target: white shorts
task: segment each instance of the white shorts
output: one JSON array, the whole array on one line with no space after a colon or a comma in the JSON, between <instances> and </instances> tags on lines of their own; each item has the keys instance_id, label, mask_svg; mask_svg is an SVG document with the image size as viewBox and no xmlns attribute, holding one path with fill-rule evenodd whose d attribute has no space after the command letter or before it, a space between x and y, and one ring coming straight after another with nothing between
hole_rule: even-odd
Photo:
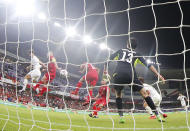
<instances>
[{"instance_id":1,"label":"white shorts","mask_svg":"<svg viewBox=\"0 0 190 131\"><path fill-rule=\"evenodd\" d=\"M162 100L160 97L152 97L152 99L156 107L159 107Z\"/></svg>"},{"instance_id":2,"label":"white shorts","mask_svg":"<svg viewBox=\"0 0 190 131\"><path fill-rule=\"evenodd\" d=\"M186 102L181 102L182 107L186 107Z\"/></svg>"},{"instance_id":3,"label":"white shorts","mask_svg":"<svg viewBox=\"0 0 190 131\"><path fill-rule=\"evenodd\" d=\"M26 75L30 75L32 80L38 81L41 75L41 71L39 69L35 69L31 71Z\"/></svg>"}]
</instances>

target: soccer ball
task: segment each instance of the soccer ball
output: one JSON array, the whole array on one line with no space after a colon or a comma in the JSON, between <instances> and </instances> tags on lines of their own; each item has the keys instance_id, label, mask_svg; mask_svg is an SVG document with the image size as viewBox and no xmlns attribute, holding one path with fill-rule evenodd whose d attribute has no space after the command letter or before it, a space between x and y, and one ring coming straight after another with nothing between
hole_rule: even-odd
<instances>
[{"instance_id":1,"label":"soccer ball","mask_svg":"<svg viewBox=\"0 0 190 131\"><path fill-rule=\"evenodd\" d=\"M69 75L68 74L67 70L61 70L60 73L61 75L65 76Z\"/></svg>"}]
</instances>

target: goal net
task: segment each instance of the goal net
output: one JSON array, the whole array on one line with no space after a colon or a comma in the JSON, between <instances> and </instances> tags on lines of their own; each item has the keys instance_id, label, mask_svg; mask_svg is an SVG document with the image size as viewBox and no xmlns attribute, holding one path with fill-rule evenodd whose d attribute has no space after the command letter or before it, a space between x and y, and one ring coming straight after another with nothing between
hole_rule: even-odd
<instances>
[{"instance_id":1,"label":"goal net","mask_svg":"<svg viewBox=\"0 0 190 131\"><path fill-rule=\"evenodd\" d=\"M190 31L190 23L188 17L190 2L189 0L168 0L164 1L158 0L145 1L135 0L1 0L0 3L0 129L5 130L28 130L32 131L41 130L126 130L189 130L189 116L188 112L189 104L190 66L190 41L189 37ZM142 54L148 64L149 63L155 66L159 73L165 77L165 84L161 84L161 80L145 67L140 64L136 65L135 69L139 77L144 77L146 83L154 87L162 97L161 108L168 116L165 122L149 119L150 115L148 114L143 106L143 100L139 92L133 92L129 86L136 84L132 83L125 87L122 93L124 117L126 123L120 124L116 101L115 92L112 79L108 82L110 98L106 103L98 112L98 118L93 118L88 115L94 111L93 104L96 96L103 84L101 84L104 65L109 62L108 74L112 77L116 66L116 62L110 62L109 56L119 49L126 48L126 41L134 37L138 43L136 51ZM85 71L82 73L79 72L83 63L91 64L98 69L99 77L95 87L91 88L88 82L84 81L82 86L79 90L78 95L70 93L77 89L77 84L80 79L87 74L87 67L83 67ZM35 55L43 64L41 70L41 77L35 82L30 80L27 75L33 68L27 67L32 64L31 50L33 50ZM38 90L34 89L44 77L51 74L47 69L50 62L55 62L55 58L58 67L55 79L48 78L48 83L40 83L40 92L44 89L48 90L39 96ZM185 96L185 101L186 107L182 106L179 98L178 100L179 93ZM89 98L90 104L83 105L93 89L93 95ZM29 79L25 90L21 91L24 85L25 79ZM48 53L53 52L54 59L48 57Z\"/></svg>"}]
</instances>

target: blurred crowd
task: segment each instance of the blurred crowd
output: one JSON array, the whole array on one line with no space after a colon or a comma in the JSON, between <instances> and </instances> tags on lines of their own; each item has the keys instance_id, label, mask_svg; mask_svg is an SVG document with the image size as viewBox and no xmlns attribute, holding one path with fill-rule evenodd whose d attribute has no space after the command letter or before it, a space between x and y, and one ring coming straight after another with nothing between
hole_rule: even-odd
<instances>
[{"instance_id":1,"label":"blurred crowd","mask_svg":"<svg viewBox=\"0 0 190 131\"><path fill-rule=\"evenodd\" d=\"M36 96L36 93L29 89L26 90L26 91L19 93L21 92L16 92L16 90L15 86L7 84L4 84L4 86L0 86L0 99L4 101L10 101L8 102L18 103L26 105L30 104L30 105L44 107L48 106L53 108L62 109L71 109L84 110L88 108L87 106L82 106L82 102L84 101L76 100L72 100L72 99L68 97L64 97L60 95L50 94L42 96Z\"/></svg>"},{"instance_id":2,"label":"blurred crowd","mask_svg":"<svg viewBox=\"0 0 190 131\"><path fill-rule=\"evenodd\" d=\"M28 88L25 92L19 93L17 90L20 88L16 88L23 81L23 77L25 76L27 71L26 68L29 64L30 63L16 63L14 59L8 57L4 58L1 54L0 56L0 79L5 78L11 80L15 84L12 84L0 81L0 99L6 101L17 103L17 102L25 105L30 104L37 106L45 107L48 106L54 108L63 109L84 110L88 109L88 106L82 106L83 101L84 97L88 94L87 89L83 88L80 89L79 93L79 97L77 100L71 99L70 95L69 95L72 90L74 90L77 80L73 78L68 78L69 83L69 87L67 84L67 81L64 77L64 79L58 75L51 85L52 86L49 86L50 91L46 97L46 95L39 97L35 95L37 94L29 89ZM162 105L165 108L171 108L179 107L179 103L176 102L176 98L178 93L171 97L168 95L166 90L161 91L164 95L163 101L164 101ZM123 100L125 109L129 109L133 108L133 103L131 99L125 99ZM134 100L135 106L135 108L139 109L143 109L142 105L143 101L141 99L139 100ZM116 109L115 101L114 97L111 96L112 101L110 101L109 106L110 109ZM57 91L64 92L64 94L59 94L54 92ZM94 94L97 94L98 90L98 88L94 90ZM129 91L125 90L124 94L130 93ZM168 107L168 103L170 106Z\"/></svg>"}]
</instances>

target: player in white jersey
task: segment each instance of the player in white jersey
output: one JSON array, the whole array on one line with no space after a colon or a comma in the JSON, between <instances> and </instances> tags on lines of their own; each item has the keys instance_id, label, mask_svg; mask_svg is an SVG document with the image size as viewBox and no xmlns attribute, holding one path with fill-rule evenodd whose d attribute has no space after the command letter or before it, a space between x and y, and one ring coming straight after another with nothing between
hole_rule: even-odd
<instances>
[{"instance_id":1,"label":"player in white jersey","mask_svg":"<svg viewBox=\"0 0 190 131\"><path fill-rule=\"evenodd\" d=\"M149 85L145 83L144 84L144 80L141 76L139 79L140 81L143 85L143 86L148 94L152 99L156 107L156 110L165 118L167 117L167 113L166 115L165 113L161 111L160 106L161 100L162 102L162 97L160 95L153 86ZM145 101L144 101L143 105L147 112L151 115L150 118L151 119L156 119L156 117L157 116L153 115L153 113L151 109Z\"/></svg>"},{"instance_id":2,"label":"player in white jersey","mask_svg":"<svg viewBox=\"0 0 190 131\"><path fill-rule=\"evenodd\" d=\"M180 93L179 94L179 95L177 99L178 100L182 101L181 102L182 107L186 110L186 105L187 97L183 95Z\"/></svg>"},{"instance_id":3,"label":"player in white jersey","mask_svg":"<svg viewBox=\"0 0 190 131\"><path fill-rule=\"evenodd\" d=\"M23 87L21 91L20 89L20 92L25 91L26 88L29 80L31 80L33 84L34 83L38 82L39 78L40 78L41 74L40 68L43 67L40 65L43 65L41 61L34 55L33 51L30 51L29 54L31 57L31 65L26 68L28 69L32 69L24 78Z\"/></svg>"}]
</instances>

